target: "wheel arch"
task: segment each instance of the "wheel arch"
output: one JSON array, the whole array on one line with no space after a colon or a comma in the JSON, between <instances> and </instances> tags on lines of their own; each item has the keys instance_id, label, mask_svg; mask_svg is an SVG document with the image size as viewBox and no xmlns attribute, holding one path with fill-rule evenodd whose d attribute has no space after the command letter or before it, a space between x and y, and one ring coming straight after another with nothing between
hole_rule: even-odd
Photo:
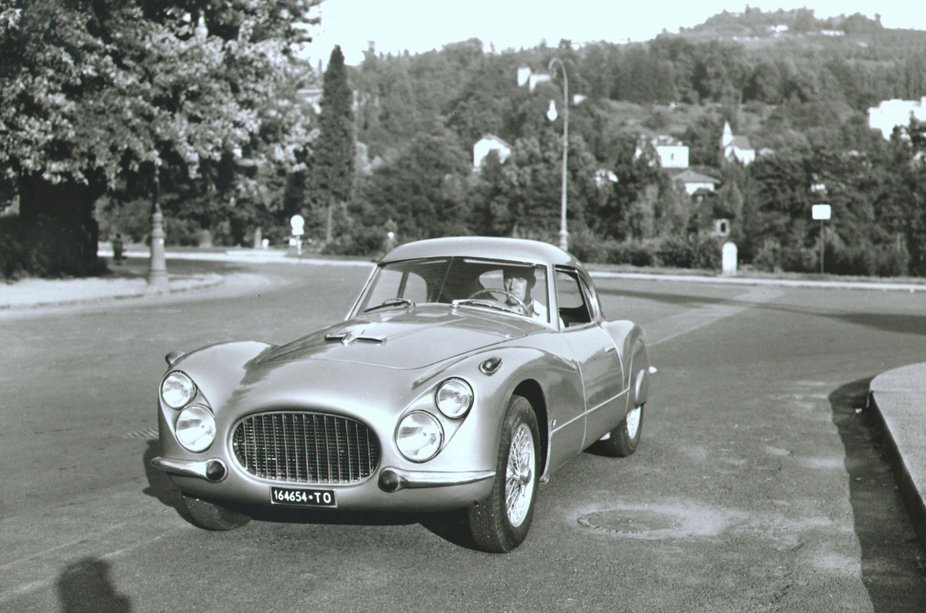
<instances>
[{"instance_id":1,"label":"wheel arch","mask_svg":"<svg viewBox=\"0 0 926 613\"><path fill-rule=\"evenodd\" d=\"M514 395L519 395L527 399L531 405L537 419L539 430L540 439L539 443L541 448L539 456L541 461L541 474L545 473L548 454L549 436L549 423L547 417L547 408L545 396L540 383L533 379L526 379L517 385L513 392Z\"/></svg>"},{"instance_id":2,"label":"wheel arch","mask_svg":"<svg viewBox=\"0 0 926 613\"><path fill-rule=\"evenodd\" d=\"M628 384L629 388L628 401L628 411L646 402L648 398L649 388L649 381L650 375L648 354L644 340L640 337L635 339L631 352L631 357L628 372Z\"/></svg>"}]
</instances>

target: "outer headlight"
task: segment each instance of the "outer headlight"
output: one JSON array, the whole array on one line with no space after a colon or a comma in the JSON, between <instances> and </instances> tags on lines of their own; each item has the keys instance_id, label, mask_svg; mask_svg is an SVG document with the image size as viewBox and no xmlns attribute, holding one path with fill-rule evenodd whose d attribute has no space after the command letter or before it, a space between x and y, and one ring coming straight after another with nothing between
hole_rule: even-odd
<instances>
[{"instance_id":1,"label":"outer headlight","mask_svg":"<svg viewBox=\"0 0 926 613\"><path fill-rule=\"evenodd\" d=\"M174 409L179 409L187 405L196 396L196 386L192 381L185 373L178 371L173 371L163 381L161 385L161 397L165 404Z\"/></svg>"},{"instance_id":2,"label":"outer headlight","mask_svg":"<svg viewBox=\"0 0 926 613\"><path fill-rule=\"evenodd\" d=\"M180 412L176 424L176 437L182 446L192 452L201 452L209 448L216 436L216 428L214 416L204 405L191 405Z\"/></svg>"},{"instance_id":3,"label":"outer headlight","mask_svg":"<svg viewBox=\"0 0 926 613\"><path fill-rule=\"evenodd\" d=\"M452 378L441 383L436 392L435 397L435 403L438 409L448 418L455 419L462 417L467 413L473 404L474 394L471 386L464 380L456 378Z\"/></svg>"},{"instance_id":4,"label":"outer headlight","mask_svg":"<svg viewBox=\"0 0 926 613\"><path fill-rule=\"evenodd\" d=\"M438 453L441 447L443 436L443 430L438 420L428 413L417 411L404 416L396 431L395 437L396 443L401 453L408 459L415 462L423 462L431 459Z\"/></svg>"}]
</instances>

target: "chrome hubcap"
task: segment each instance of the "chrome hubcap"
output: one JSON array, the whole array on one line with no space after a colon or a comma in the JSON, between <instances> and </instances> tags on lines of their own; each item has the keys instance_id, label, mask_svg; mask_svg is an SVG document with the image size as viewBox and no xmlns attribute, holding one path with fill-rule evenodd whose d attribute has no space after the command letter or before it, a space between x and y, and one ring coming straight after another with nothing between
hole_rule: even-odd
<instances>
[{"instance_id":1,"label":"chrome hubcap","mask_svg":"<svg viewBox=\"0 0 926 613\"><path fill-rule=\"evenodd\" d=\"M520 424L514 434L509 449L505 491L506 511L509 523L514 527L520 526L525 519L534 493L535 481L533 477L535 462L535 452L534 443L530 430L526 424Z\"/></svg>"},{"instance_id":2,"label":"chrome hubcap","mask_svg":"<svg viewBox=\"0 0 926 613\"><path fill-rule=\"evenodd\" d=\"M639 431L642 407L636 407L636 408L627 413L626 419L627 433L630 439L634 439Z\"/></svg>"}]
</instances>

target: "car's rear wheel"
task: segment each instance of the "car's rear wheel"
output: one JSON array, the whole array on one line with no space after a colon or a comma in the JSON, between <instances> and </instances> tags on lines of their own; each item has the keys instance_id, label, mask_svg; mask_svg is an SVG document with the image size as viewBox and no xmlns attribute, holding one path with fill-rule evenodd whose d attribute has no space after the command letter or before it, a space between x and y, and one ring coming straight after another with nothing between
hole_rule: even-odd
<instances>
[{"instance_id":1,"label":"car's rear wheel","mask_svg":"<svg viewBox=\"0 0 926 613\"><path fill-rule=\"evenodd\" d=\"M634 453L638 447L642 432L644 403L628 412L624 419L604 440L599 441L599 448L607 455L614 457L626 457Z\"/></svg>"},{"instance_id":2,"label":"car's rear wheel","mask_svg":"<svg viewBox=\"0 0 926 613\"><path fill-rule=\"evenodd\" d=\"M537 419L528 400L520 396L513 396L508 405L498 449L496 476L491 493L488 498L470 509L468 516L471 533L478 546L487 552L502 553L513 550L526 538L532 519L539 476L539 430Z\"/></svg>"},{"instance_id":3,"label":"car's rear wheel","mask_svg":"<svg viewBox=\"0 0 926 613\"><path fill-rule=\"evenodd\" d=\"M231 530L246 525L252 518L222 505L184 492L183 497L184 503L194 523L199 527L210 530L221 531Z\"/></svg>"}]
</instances>

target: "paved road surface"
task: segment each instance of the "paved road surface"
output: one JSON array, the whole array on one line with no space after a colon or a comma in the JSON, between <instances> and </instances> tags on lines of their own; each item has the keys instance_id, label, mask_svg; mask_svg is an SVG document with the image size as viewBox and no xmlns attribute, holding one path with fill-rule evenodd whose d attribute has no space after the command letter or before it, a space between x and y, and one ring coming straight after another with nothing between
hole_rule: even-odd
<instances>
[{"instance_id":1,"label":"paved road surface","mask_svg":"<svg viewBox=\"0 0 926 613\"><path fill-rule=\"evenodd\" d=\"M178 496L164 476L146 465L156 453L154 399L166 351L224 340L256 338L280 342L342 317L366 275L362 268L261 266L259 273L291 282L247 291L189 295L161 300L44 310L30 315L0 313L0 386L0 460L4 473L0 506L0 611L362 611L537 611L914 611L926 600L925 563L863 409L867 380L884 370L922 360L926 330L922 297L918 294L605 280L600 283L606 314L639 320L646 328L657 373L639 452L621 461L585 453L560 471L541 489L532 532L522 547L507 556L492 556L460 547L457 518L404 515L310 516L297 523L258 521L231 533L209 533L190 526L177 511Z\"/></svg>"}]
</instances>

